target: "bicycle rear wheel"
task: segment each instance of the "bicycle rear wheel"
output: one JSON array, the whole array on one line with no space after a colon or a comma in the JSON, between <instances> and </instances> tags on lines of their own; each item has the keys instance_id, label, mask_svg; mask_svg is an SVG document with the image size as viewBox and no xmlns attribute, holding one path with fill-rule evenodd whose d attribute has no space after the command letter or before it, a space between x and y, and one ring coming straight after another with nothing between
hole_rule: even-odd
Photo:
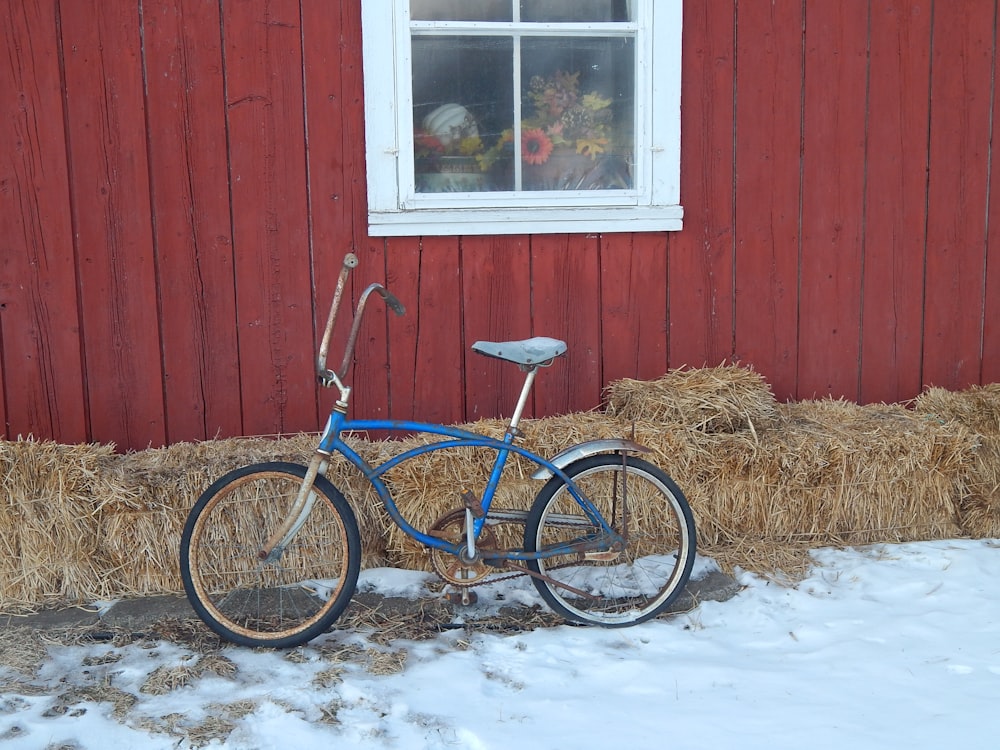
<instances>
[{"instance_id":1,"label":"bicycle rear wheel","mask_svg":"<svg viewBox=\"0 0 1000 750\"><path fill-rule=\"evenodd\" d=\"M341 493L322 475L313 483L317 497L308 519L275 562L263 563L258 555L268 537L288 516L307 470L303 465L277 462L246 466L226 474L205 491L190 512L181 538L180 567L186 593L195 611L215 633L239 645L283 648L303 644L328 629L350 602L360 570L360 537L354 513Z\"/></svg>"},{"instance_id":2,"label":"bicycle rear wheel","mask_svg":"<svg viewBox=\"0 0 1000 750\"><path fill-rule=\"evenodd\" d=\"M577 460L564 471L601 514L607 523L625 538L625 548L618 553L599 555L571 552L529 562L527 567L551 580L532 578L534 585L551 608L569 620L611 627L620 627L641 623L663 612L685 588L695 557L695 530L692 512L683 494L667 474L651 464L630 456L603 454ZM599 535L602 530L588 519L562 479L554 476L539 492L526 521L524 549L533 552Z\"/></svg>"}]
</instances>

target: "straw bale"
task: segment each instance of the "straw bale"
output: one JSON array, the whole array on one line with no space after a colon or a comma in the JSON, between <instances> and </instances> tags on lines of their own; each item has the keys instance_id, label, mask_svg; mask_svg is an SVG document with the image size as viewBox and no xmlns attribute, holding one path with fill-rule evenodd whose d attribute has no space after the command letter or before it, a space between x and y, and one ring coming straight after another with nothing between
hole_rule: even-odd
<instances>
[{"instance_id":1,"label":"straw bale","mask_svg":"<svg viewBox=\"0 0 1000 750\"><path fill-rule=\"evenodd\" d=\"M234 438L196 442L180 442L166 447L134 452L119 456L116 465L108 470L121 478L119 483L131 490L116 498L109 498L107 510L148 510L154 508L183 509L186 513L204 490L214 481L227 472L245 465L267 461L284 460L303 463L308 461L311 451L308 434L280 439L258 438Z\"/></svg>"},{"instance_id":2,"label":"straw bale","mask_svg":"<svg viewBox=\"0 0 1000 750\"><path fill-rule=\"evenodd\" d=\"M613 382L606 387L606 412L622 419L657 422L711 433L722 432L756 431L770 426L778 418L777 403L769 386L761 375L748 368L731 365L711 368L671 370L657 379L649 381L622 379Z\"/></svg>"},{"instance_id":3,"label":"straw bale","mask_svg":"<svg viewBox=\"0 0 1000 750\"><path fill-rule=\"evenodd\" d=\"M118 595L129 596L182 590L177 561L180 537L188 513L203 491L213 482L228 471L254 463L281 460L304 464L309 461L318 439L313 433L277 439L241 438L177 444L120 456L114 471L122 477L129 477L133 484L127 500L109 505L101 523L102 550L110 566ZM385 545L380 526L371 519L376 512L363 476L344 460L332 464L327 476L354 505L362 535L363 563L366 567L384 565Z\"/></svg>"},{"instance_id":4,"label":"straw bale","mask_svg":"<svg viewBox=\"0 0 1000 750\"><path fill-rule=\"evenodd\" d=\"M950 391L940 388L929 388L914 400L914 411L923 414L941 419L959 421L978 434L987 436L1000 437L1000 382L981 386L974 386L962 391Z\"/></svg>"},{"instance_id":5,"label":"straw bale","mask_svg":"<svg viewBox=\"0 0 1000 750\"><path fill-rule=\"evenodd\" d=\"M0 443L0 576L0 610L19 611L48 601L78 599L101 591L102 565L97 556L97 520L102 501L95 488L100 487L99 467L113 455L113 447L89 444L63 445L46 441L40 442L29 438Z\"/></svg>"},{"instance_id":6,"label":"straw bale","mask_svg":"<svg viewBox=\"0 0 1000 750\"><path fill-rule=\"evenodd\" d=\"M859 406L841 401L811 401L779 406L779 421L767 433L705 434L694 430L666 432L649 422L637 423L637 440L653 448L659 464L676 478L695 511L699 538L705 548L727 546L750 551L759 544L782 546L858 544L882 541L909 541L959 535L956 505L964 490L963 474L971 461L973 441L969 431L958 425L930 421L899 406Z\"/></svg>"},{"instance_id":7,"label":"straw bale","mask_svg":"<svg viewBox=\"0 0 1000 750\"><path fill-rule=\"evenodd\" d=\"M962 534L1000 537L1000 384L954 393L932 388L915 400L912 411L900 406L863 406L830 400L779 405L758 374L738 366L677 371L650 382L623 380L609 385L607 413L583 413L523 421L518 444L547 458L584 440L627 436L652 449L645 457L674 477L695 511L700 548L731 569L804 571L809 546L921 540ZM275 460L307 463L317 438L307 434L278 439L242 438L186 443L117 456L113 446L69 446L26 440L0 443L0 610L17 611L53 601L83 601L180 590L176 551L187 512L207 486L224 473L247 464ZM445 513L462 507L462 491L483 492L496 453L487 449L450 449L413 457L383 476L404 517L423 532ZM327 475L355 508L361 530L364 567L390 565L428 569L428 553L393 525L362 474L342 458L334 458ZM504 473L494 507L527 510L543 484L530 478L536 466L513 454ZM417 446L447 438L421 435L393 441L350 440L352 446L372 467ZM463 427L500 439L507 426L502 420L484 420ZM524 527L514 524L497 528L500 546L520 546ZM637 514L638 523L656 523Z\"/></svg>"},{"instance_id":8,"label":"straw bale","mask_svg":"<svg viewBox=\"0 0 1000 750\"><path fill-rule=\"evenodd\" d=\"M1000 538L1000 383L983 386L975 386L961 392L952 392L939 388L929 388L914 401L914 411L932 419L959 422L974 433L978 444L967 478L968 491L958 504L963 531L973 537Z\"/></svg>"},{"instance_id":9,"label":"straw bale","mask_svg":"<svg viewBox=\"0 0 1000 750\"><path fill-rule=\"evenodd\" d=\"M182 590L177 559L181 532L188 512L203 491L222 474L246 464L285 458L301 460L304 454L295 438L284 440L253 438L233 438L200 442L181 442L166 447L133 452L118 456L114 465L107 467L107 474L116 476L126 491L108 500L100 525L101 550L111 574L115 596L134 596L157 592L176 592Z\"/></svg>"},{"instance_id":10,"label":"straw bale","mask_svg":"<svg viewBox=\"0 0 1000 750\"><path fill-rule=\"evenodd\" d=\"M183 589L179 572L178 553L184 516L177 508L154 507L147 510L123 510L105 515L101 520L100 529L103 556L107 561L108 579L113 590L108 598L122 598L152 594L181 593Z\"/></svg>"},{"instance_id":11,"label":"straw bale","mask_svg":"<svg viewBox=\"0 0 1000 750\"><path fill-rule=\"evenodd\" d=\"M405 462L387 472L384 479L403 517L418 530L426 532L445 513L463 507L461 494L468 489L479 499L487 483L496 453L489 449L462 448L433 451ZM583 412L549 418L521 420L518 445L539 455L549 457L584 440L626 436L619 420L597 412ZM494 508L527 510L544 483L530 479L537 466L525 458L512 454L506 466L493 504ZM423 570L429 570L428 552L385 517L385 528L389 559L392 564ZM435 435L418 435L399 441L387 441L381 444L380 462L426 444L441 442L445 439ZM460 427L501 440L508 424L501 420L483 420ZM504 525L497 528L498 544L505 547L520 546L523 540L523 525Z\"/></svg>"}]
</instances>

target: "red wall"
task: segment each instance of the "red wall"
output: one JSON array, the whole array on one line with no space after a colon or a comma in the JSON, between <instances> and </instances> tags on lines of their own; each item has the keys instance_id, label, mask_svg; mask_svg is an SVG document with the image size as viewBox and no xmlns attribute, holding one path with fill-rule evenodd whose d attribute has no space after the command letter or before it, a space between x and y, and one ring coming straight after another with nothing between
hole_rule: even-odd
<instances>
[{"instance_id":1,"label":"red wall","mask_svg":"<svg viewBox=\"0 0 1000 750\"><path fill-rule=\"evenodd\" d=\"M380 239L366 236L360 17L357 0L146 0L21 0L0 11L6 54L0 65L0 435L117 443L122 449L227 435L316 430L330 399L313 385L313 350L342 254L351 248L362 258L355 286L384 280L409 307L406 318L390 320L374 302L358 348L354 413L455 422L509 413L521 377L515 368L468 353L472 341L544 334L568 340L569 356L541 375L531 410L537 415L595 408L605 383L620 377L653 378L670 367L740 361L760 370L783 400L832 395L862 402L909 400L929 384L955 389L1000 380L1000 217L996 221L1000 162L990 150L997 114L996 0L777 0L773 3L702 0L685 2L682 173L685 229L679 233Z\"/></svg>"}]
</instances>

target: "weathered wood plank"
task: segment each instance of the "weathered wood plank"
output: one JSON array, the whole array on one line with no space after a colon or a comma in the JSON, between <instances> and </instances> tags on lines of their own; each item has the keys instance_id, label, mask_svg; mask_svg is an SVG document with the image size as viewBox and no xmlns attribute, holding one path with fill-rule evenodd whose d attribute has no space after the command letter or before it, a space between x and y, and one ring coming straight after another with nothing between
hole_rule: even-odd
<instances>
[{"instance_id":1,"label":"weathered wood plank","mask_svg":"<svg viewBox=\"0 0 1000 750\"><path fill-rule=\"evenodd\" d=\"M334 217L350 235L361 263L354 280L354 299L370 282L379 281L394 289L395 280L386 251L386 241L381 237L369 238L367 232L367 191L364 145L364 91L362 69L360 3L340 3L340 30L337 39L341 51L339 100L333 103L343 114L341 122L342 136L343 191L335 201L339 209L334 211ZM390 414L390 384L389 353L395 329L388 320L384 306L374 304L362 328L355 357L357 378L354 382L353 407L355 415L383 419Z\"/></svg>"},{"instance_id":2,"label":"weathered wood plank","mask_svg":"<svg viewBox=\"0 0 1000 750\"><path fill-rule=\"evenodd\" d=\"M995 2L965 2L963 12L935 12L934 17L932 62L928 191L928 223L923 378L925 384L959 390L978 381L980 376L984 297L987 191L991 104L988 94L993 73Z\"/></svg>"},{"instance_id":3,"label":"weathered wood plank","mask_svg":"<svg viewBox=\"0 0 1000 750\"><path fill-rule=\"evenodd\" d=\"M1000 383L1000 155L995 147L990 152L990 184L986 262L986 275L984 281L984 316L981 371L979 380L981 384ZM1000 92L993 86L992 117L993 129L991 139L992 144L1000 144ZM1000 40L994 36L994 63L993 82L1000 80L1000 54L997 54L996 46Z\"/></svg>"},{"instance_id":4,"label":"weathered wood plank","mask_svg":"<svg viewBox=\"0 0 1000 750\"><path fill-rule=\"evenodd\" d=\"M4 92L0 196L0 438L28 432L69 442L97 438L131 449L180 439L316 428L320 401L311 375L317 324L322 324L344 251L361 256L347 304L371 281L385 281L411 308L405 319L389 318L374 299L356 352L354 414L457 421L510 414L522 377L515 367L470 353L471 341L555 334L570 342L570 356L542 373L529 416L593 408L606 381L623 376L654 377L667 366L711 364L735 356L761 370L781 397L844 395L866 401L910 399L927 383L953 388L1000 380L1000 172L991 146L1000 130L994 1L901 0L685 4L682 183L686 230L671 234L384 239L367 237L359 3L264 2L56 3L24 0L0 11L0 27L8 52L0 77ZM868 91L857 60L870 33ZM866 147L859 156L857 122L864 116Z\"/></svg>"},{"instance_id":5,"label":"weathered wood plank","mask_svg":"<svg viewBox=\"0 0 1000 750\"><path fill-rule=\"evenodd\" d=\"M920 392L921 333L926 235L927 126L929 114L930 36L931 0L873 0L871 7L871 41L866 162L867 170L865 204L863 317L862 322L860 401L867 402L895 402L913 397Z\"/></svg>"},{"instance_id":6,"label":"weathered wood plank","mask_svg":"<svg viewBox=\"0 0 1000 750\"><path fill-rule=\"evenodd\" d=\"M602 236L600 244L600 273L601 379L602 386L622 377L652 379L666 372L668 347L667 314L668 283L666 237L653 234L610 234Z\"/></svg>"},{"instance_id":7,"label":"weathered wood plank","mask_svg":"<svg viewBox=\"0 0 1000 750\"><path fill-rule=\"evenodd\" d=\"M389 326L392 333L390 350L392 418L449 424L461 422L464 418L463 367L463 345L460 326L462 303L461 278L461 260L458 237L393 239L387 244L394 272L393 292L407 307L407 315L402 319L390 314Z\"/></svg>"},{"instance_id":8,"label":"weathered wood plank","mask_svg":"<svg viewBox=\"0 0 1000 750\"><path fill-rule=\"evenodd\" d=\"M798 282L801 108L802 100L802 6L796 2L777 3L741 3L737 10L736 189L735 230L736 234L735 353L740 360L754 365L768 380L781 400L796 394Z\"/></svg>"},{"instance_id":9,"label":"weathered wood plank","mask_svg":"<svg viewBox=\"0 0 1000 750\"><path fill-rule=\"evenodd\" d=\"M0 14L0 34L7 52L0 67L0 90L7 92L1 100L0 148L0 312L0 438L31 434L38 438L81 442L88 439L84 376L79 325L71 216L66 200L68 180L56 20L52 4L30 1L8 4Z\"/></svg>"},{"instance_id":10,"label":"weathered wood plank","mask_svg":"<svg viewBox=\"0 0 1000 750\"><path fill-rule=\"evenodd\" d=\"M267 434L313 429L318 421L316 389L312 363L314 335L306 192L301 35L298 3L293 0L251 0L224 4L225 66L230 151L229 155L239 339L239 347L244 433Z\"/></svg>"},{"instance_id":11,"label":"weathered wood plank","mask_svg":"<svg viewBox=\"0 0 1000 750\"><path fill-rule=\"evenodd\" d=\"M682 198L685 211L685 230L667 237L670 312L669 359L671 367L713 365L733 357L734 319L735 208L734 203L735 157L734 148L735 130L734 107L735 83L735 3L706 2L684 4L684 22L681 130Z\"/></svg>"},{"instance_id":12,"label":"weathered wood plank","mask_svg":"<svg viewBox=\"0 0 1000 750\"><path fill-rule=\"evenodd\" d=\"M326 3L302 3L308 181L312 262L315 288L314 307L317 335L322 333L345 254L354 250L359 240L366 234L364 220L364 151L356 146L363 138L363 103L361 99L360 42L351 35L359 26L357 4L340 4L337 9ZM330 365L339 367L349 328L353 282L347 290L331 349ZM321 392L321 413L328 413L336 398L336 391ZM366 278L371 269L360 267L356 273ZM376 270L381 279L385 271L381 267ZM348 379L353 383L353 367Z\"/></svg>"},{"instance_id":13,"label":"weathered wood plank","mask_svg":"<svg viewBox=\"0 0 1000 750\"><path fill-rule=\"evenodd\" d=\"M392 416L392 386L389 354L391 350L393 336L400 333L396 325L398 319L391 320L385 306L376 302L367 308L355 348L352 408L356 417L384 419ZM391 290L395 290L398 277L394 270L387 270L386 241L379 238L365 243L358 250L360 264L354 278L355 298L359 296L367 285L374 282L381 283Z\"/></svg>"},{"instance_id":14,"label":"weathered wood plank","mask_svg":"<svg viewBox=\"0 0 1000 750\"><path fill-rule=\"evenodd\" d=\"M145 9L143 16L149 114L150 164L153 187L154 237L163 310L161 316L167 416L167 437L170 442L239 435L242 430L233 248L230 215L224 90L219 6L192 0L169 0Z\"/></svg>"},{"instance_id":15,"label":"weathered wood plank","mask_svg":"<svg viewBox=\"0 0 1000 750\"><path fill-rule=\"evenodd\" d=\"M800 282L797 394L800 399L830 396L857 399L859 383L863 209L865 177L865 151L868 3L830 3L819 0L805 0L805 86L803 144Z\"/></svg>"},{"instance_id":16,"label":"weathered wood plank","mask_svg":"<svg viewBox=\"0 0 1000 750\"><path fill-rule=\"evenodd\" d=\"M600 363L600 298L598 241L596 237L554 234L533 237L531 243L532 295L532 334L565 340L569 352L549 369L543 370L535 381L535 415L542 416L590 410L599 405L601 396Z\"/></svg>"},{"instance_id":17,"label":"weathered wood plank","mask_svg":"<svg viewBox=\"0 0 1000 750\"><path fill-rule=\"evenodd\" d=\"M152 238L150 194L138 6L121 3L65 3L61 5L62 52L64 56L72 206L76 231L80 297L92 439L131 447L163 444L166 438L159 334L158 293Z\"/></svg>"},{"instance_id":18,"label":"weathered wood plank","mask_svg":"<svg viewBox=\"0 0 1000 750\"><path fill-rule=\"evenodd\" d=\"M509 417L515 407L524 377L515 365L471 352L470 347L476 340L497 341L525 339L531 337L531 269L529 241L526 236L513 235L502 237L464 237L462 247L462 285L463 301L461 322L465 345L465 419L472 421L484 418ZM533 398L524 413L529 417L534 414Z\"/></svg>"}]
</instances>

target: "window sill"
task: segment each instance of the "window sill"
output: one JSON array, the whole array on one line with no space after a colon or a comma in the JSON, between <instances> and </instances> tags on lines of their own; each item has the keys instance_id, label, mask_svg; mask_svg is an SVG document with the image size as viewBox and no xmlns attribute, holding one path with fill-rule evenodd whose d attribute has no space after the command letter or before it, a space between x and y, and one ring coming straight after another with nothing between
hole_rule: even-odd
<instances>
[{"instance_id":1,"label":"window sill","mask_svg":"<svg viewBox=\"0 0 1000 750\"><path fill-rule=\"evenodd\" d=\"M677 231L682 229L683 208L678 205L657 207L550 209L453 209L382 212L369 212L369 236L514 235L519 234L645 232L650 231Z\"/></svg>"}]
</instances>

